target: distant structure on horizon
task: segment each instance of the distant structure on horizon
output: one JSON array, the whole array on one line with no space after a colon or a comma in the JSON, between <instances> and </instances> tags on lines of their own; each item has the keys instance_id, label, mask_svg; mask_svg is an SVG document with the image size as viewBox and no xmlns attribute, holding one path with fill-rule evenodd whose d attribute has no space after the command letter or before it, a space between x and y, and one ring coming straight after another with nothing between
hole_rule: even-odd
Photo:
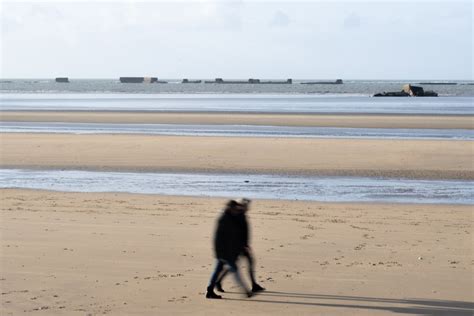
<instances>
[{"instance_id":1,"label":"distant structure on horizon","mask_svg":"<svg viewBox=\"0 0 474 316\"><path fill-rule=\"evenodd\" d=\"M305 84L309 85L316 84L343 84L343 80L342 79L338 79L335 81L317 81L305 82L301 82L301 84Z\"/></svg>"},{"instance_id":2,"label":"distant structure on horizon","mask_svg":"<svg viewBox=\"0 0 474 316\"><path fill-rule=\"evenodd\" d=\"M204 81L204 83L210 84L214 83L221 84L293 84L292 79L288 79L283 81L262 81L259 79L255 79L251 78L247 80L224 80L221 78L217 78L213 81Z\"/></svg>"},{"instance_id":3,"label":"distant structure on horizon","mask_svg":"<svg viewBox=\"0 0 474 316\"><path fill-rule=\"evenodd\" d=\"M120 77L119 79L121 83L158 83L158 78L156 77Z\"/></svg>"},{"instance_id":4,"label":"distant structure on horizon","mask_svg":"<svg viewBox=\"0 0 474 316\"><path fill-rule=\"evenodd\" d=\"M69 83L69 81L68 77L56 77L55 80L55 82L62 83Z\"/></svg>"},{"instance_id":5,"label":"distant structure on horizon","mask_svg":"<svg viewBox=\"0 0 474 316\"><path fill-rule=\"evenodd\" d=\"M203 81L201 80L195 80L183 79L181 83L200 83Z\"/></svg>"},{"instance_id":6,"label":"distant structure on horizon","mask_svg":"<svg viewBox=\"0 0 474 316\"><path fill-rule=\"evenodd\" d=\"M418 84L431 85L456 85L459 83L455 82L421 82Z\"/></svg>"}]
</instances>

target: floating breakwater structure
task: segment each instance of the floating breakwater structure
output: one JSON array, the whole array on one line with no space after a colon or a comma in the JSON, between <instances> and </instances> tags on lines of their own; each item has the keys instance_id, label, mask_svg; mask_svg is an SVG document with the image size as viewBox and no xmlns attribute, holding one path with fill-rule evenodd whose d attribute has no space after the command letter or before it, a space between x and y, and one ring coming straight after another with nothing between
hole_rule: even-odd
<instances>
[{"instance_id":1,"label":"floating breakwater structure","mask_svg":"<svg viewBox=\"0 0 474 316\"><path fill-rule=\"evenodd\" d=\"M421 82L418 84L425 85L456 85L459 83L455 82Z\"/></svg>"},{"instance_id":2,"label":"floating breakwater structure","mask_svg":"<svg viewBox=\"0 0 474 316\"><path fill-rule=\"evenodd\" d=\"M201 80L195 80L183 79L181 83L185 84L188 83L200 83L203 81Z\"/></svg>"},{"instance_id":3,"label":"floating breakwater structure","mask_svg":"<svg viewBox=\"0 0 474 316\"><path fill-rule=\"evenodd\" d=\"M55 80L55 82L62 83L69 83L69 81L68 77L56 77Z\"/></svg>"},{"instance_id":4,"label":"floating breakwater structure","mask_svg":"<svg viewBox=\"0 0 474 316\"><path fill-rule=\"evenodd\" d=\"M342 79L338 79L334 81L317 81L301 82L301 84L311 85L322 84L326 85L339 84L343 84L343 80Z\"/></svg>"},{"instance_id":5,"label":"floating breakwater structure","mask_svg":"<svg viewBox=\"0 0 474 316\"><path fill-rule=\"evenodd\" d=\"M154 83L158 81L158 78L154 77L120 77L119 79L121 83Z\"/></svg>"},{"instance_id":6,"label":"floating breakwater structure","mask_svg":"<svg viewBox=\"0 0 474 316\"><path fill-rule=\"evenodd\" d=\"M168 83L165 81L161 81L156 77L120 77L119 79L121 83Z\"/></svg>"},{"instance_id":7,"label":"floating breakwater structure","mask_svg":"<svg viewBox=\"0 0 474 316\"><path fill-rule=\"evenodd\" d=\"M225 80L221 78L216 78L213 80L202 80L200 79L192 80L185 78L177 83L186 84L196 84L200 83L213 84L293 84L293 79L290 78L285 80L263 80L254 78L250 78L247 80ZM169 83L166 81L161 81L156 77L144 77L124 76L119 78L120 83L159 83L164 84ZM314 81L300 82L300 84L311 85L336 85L344 83L342 79L338 79L334 81ZM55 80L56 82L65 83L69 83L69 77L56 77ZM426 83L429 84L435 84L442 85L446 84L451 85L454 83Z\"/></svg>"},{"instance_id":8,"label":"floating breakwater structure","mask_svg":"<svg viewBox=\"0 0 474 316\"><path fill-rule=\"evenodd\" d=\"M195 84L203 82L207 84L293 84L293 79L290 78L285 80L265 80L250 78L247 80L225 80L221 78L216 78L213 80L192 80L185 78L179 83L186 84L192 83ZM169 83L166 81L161 81L156 77L142 77L124 76L119 78L120 83ZM324 85L343 84L343 79L338 79L334 81L316 81L300 82L300 84L311 85L315 85L320 84ZM56 77L55 80L56 82L65 83L69 83L69 77ZM428 84L449 85L453 85L453 83L426 83Z\"/></svg>"}]
</instances>

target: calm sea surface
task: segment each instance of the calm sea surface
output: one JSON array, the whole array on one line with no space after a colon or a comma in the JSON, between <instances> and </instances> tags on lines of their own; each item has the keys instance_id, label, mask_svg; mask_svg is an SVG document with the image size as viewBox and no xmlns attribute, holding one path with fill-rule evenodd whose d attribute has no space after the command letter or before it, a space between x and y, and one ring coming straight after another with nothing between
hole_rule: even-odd
<instances>
[{"instance_id":1,"label":"calm sea surface","mask_svg":"<svg viewBox=\"0 0 474 316\"><path fill-rule=\"evenodd\" d=\"M51 79L30 79L0 80L0 105L2 110L49 110L102 111L197 111L286 113L340 113L421 114L442 114L457 115L474 114L473 105L474 87L470 81L444 81L452 84L433 85L425 84L421 85L427 90L435 90L441 97L409 98L405 97L399 98L372 98L373 94L386 91L400 91L405 83L417 84L421 81L376 81L348 80L341 84L320 84L308 85L300 83L315 80L294 80L293 84L183 84L177 79L169 79L167 84L146 84L121 83L116 79L71 79L69 83L57 83Z\"/></svg>"},{"instance_id":2,"label":"calm sea surface","mask_svg":"<svg viewBox=\"0 0 474 316\"><path fill-rule=\"evenodd\" d=\"M344 84L330 85L325 84L305 85L300 82L317 81L334 81L332 80L318 80L314 79L302 80L293 80L293 84L181 84L179 79L163 79L170 83L164 84L121 84L118 79L78 79L70 78L70 83L57 83L52 79L0 79L0 93L123 93L154 94L168 93L175 94L237 94L243 93L252 94L343 94L368 96L382 91L400 91L403 85L408 83L418 85L427 80L345 80ZM453 85L433 85L421 84L425 90L433 90L444 96L474 96L472 81L441 81L445 83L457 83Z\"/></svg>"}]
</instances>

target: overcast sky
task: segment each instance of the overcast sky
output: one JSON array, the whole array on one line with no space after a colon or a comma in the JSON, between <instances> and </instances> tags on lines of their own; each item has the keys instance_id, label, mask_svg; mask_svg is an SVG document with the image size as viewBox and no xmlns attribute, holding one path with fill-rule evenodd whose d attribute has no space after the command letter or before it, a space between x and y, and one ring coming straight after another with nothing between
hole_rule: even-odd
<instances>
[{"instance_id":1,"label":"overcast sky","mask_svg":"<svg viewBox=\"0 0 474 316\"><path fill-rule=\"evenodd\" d=\"M160 78L289 78L398 79L473 79L473 0L419 1L301 1L272 2L268 1L156 1L138 2L134 1L78 2L61 1L47 2L21 2L0 0L1 28L1 60L0 77L5 78L47 78L61 76L76 78L115 78L121 76L156 76Z\"/></svg>"}]
</instances>

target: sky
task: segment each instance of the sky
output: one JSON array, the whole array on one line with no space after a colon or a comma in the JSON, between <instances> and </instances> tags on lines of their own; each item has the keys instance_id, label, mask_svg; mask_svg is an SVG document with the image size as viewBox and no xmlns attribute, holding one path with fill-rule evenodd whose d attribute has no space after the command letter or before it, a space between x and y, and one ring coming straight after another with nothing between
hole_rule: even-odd
<instances>
[{"instance_id":1,"label":"sky","mask_svg":"<svg viewBox=\"0 0 474 316\"><path fill-rule=\"evenodd\" d=\"M311 79L402 79L473 80L473 1L452 0L438 1L383 1L229 1L81 1L23 2L8 0L0 0L0 78L48 78L62 76L73 78L115 78L121 76L155 76L159 78L280 78Z\"/></svg>"}]
</instances>

